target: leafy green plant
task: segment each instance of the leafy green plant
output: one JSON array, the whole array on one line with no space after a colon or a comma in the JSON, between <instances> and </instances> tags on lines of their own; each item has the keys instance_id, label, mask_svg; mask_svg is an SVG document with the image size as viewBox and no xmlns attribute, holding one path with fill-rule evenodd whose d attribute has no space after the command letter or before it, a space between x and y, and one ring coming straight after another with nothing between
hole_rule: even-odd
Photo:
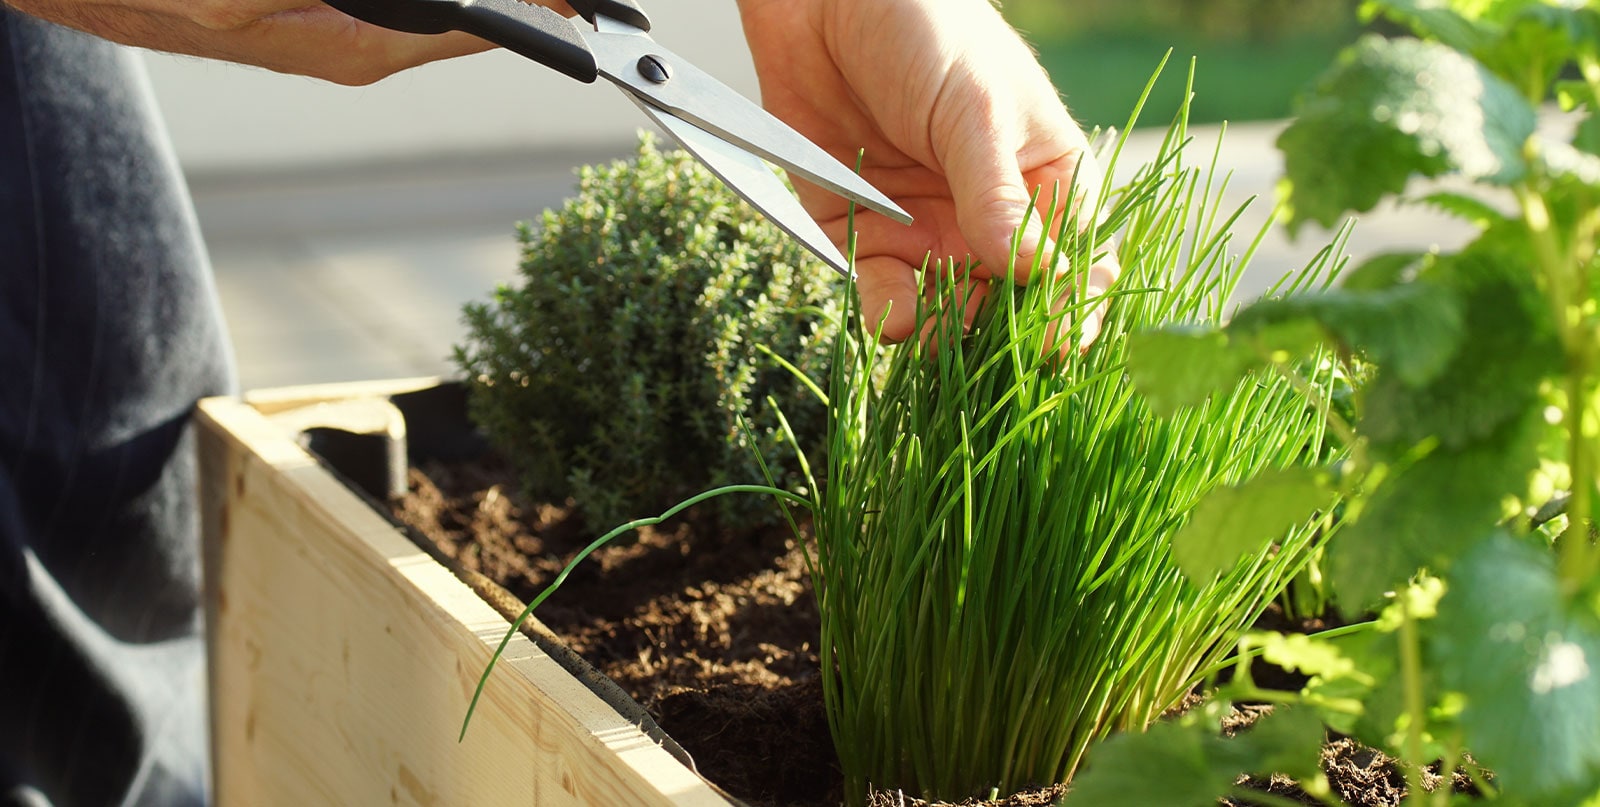
<instances>
[{"instance_id":1,"label":"leafy green plant","mask_svg":"<svg viewBox=\"0 0 1600 807\"><path fill-rule=\"evenodd\" d=\"M1201 806L1231 791L1237 773L1278 771L1300 777L1309 799L1337 804L1314 765L1324 726L1351 735L1401 760L1411 804L1447 805L1467 799L1446 787L1424 790L1422 770L1427 765L1474 780L1480 798L1516 805L1600 804L1600 586L1593 517L1600 448L1600 207L1600 12L1593 4L1505 0L1374 0L1362 12L1411 27L1416 37L1363 39L1346 52L1303 98L1299 118L1280 137L1288 172L1282 194L1292 227L1309 220L1326 224L1404 193L1417 178L1456 177L1458 190L1429 192L1415 200L1472 221L1480 234L1459 252L1381 255L1348 274L1343 289L1252 305L1221 329L1156 331L1137 338L1130 352L1134 380L1160 411L1175 415L1233 387L1242 371L1294 373L1293 358L1326 345L1373 363L1346 416L1328 408L1330 426L1350 440L1349 457L1327 466L1325 476L1346 499L1342 530L1327 545L1326 583L1346 615L1378 614L1369 629L1340 637L1253 636L1244 645L1240 673L1217 698L1284 703L1273 724L1298 727L1272 744L1221 740L1201 717L1150 735L1118 739L1090 755L1087 772L1068 804L1091 804L1122 781L1150 786L1149 761L1185 752L1192 767L1206 771L1206 786L1164 790L1151 803ZM1300 693L1273 693L1254 686L1248 665L1257 655L1312 676ZM1217 562L1261 549L1248 534L1218 528L1208 538ZM1570 134L1541 129L1536 106L1554 97L1576 114ZM1300 518L1312 508L1283 505L1274 517ZM1193 580L1210 579L1208 568L1185 567ZM1309 497L1321 489L1308 478L1299 491Z\"/></svg>"},{"instance_id":2,"label":"leafy green plant","mask_svg":"<svg viewBox=\"0 0 1600 807\"><path fill-rule=\"evenodd\" d=\"M471 414L520 473L531 494L544 500L572 500L591 525L609 525L664 507L708 486L761 478L756 456L765 456L780 483L797 482L776 411L781 406L793 435L806 450L821 452L824 413L791 371L768 357L769 350L804 372L824 372L842 298L840 284L776 227L764 221L697 162L682 152L662 153L644 136L635 159L582 169L577 194L558 211L547 211L538 233L522 226L521 286L499 288L491 302L466 306L467 337L455 356L471 386ZM717 502L721 525L733 528L769 522L778 516L763 502L733 496Z\"/></svg>"},{"instance_id":3,"label":"leafy green plant","mask_svg":"<svg viewBox=\"0 0 1600 807\"><path fill-rule=\"evenodd\" d=\"M1089 231L1061 222L1058 252L1033 274L1048 278L1011 293L996 292L967 333L959 326L965 289L949 280L920 316L937 325L930 341L886 350L858 326L842 338L829 386L830 453L813 510L817 546L813 572L821 617L825 697L851 804L860 804L871 787L954 800L1068 780L1090 742L1114 730L1141 730L1180 702L1205 677L1305 562L1324 522L1304 514L1258 530L1256 551L1215 564L1210 580L1185 580L1177 564L1198 550L1188 525L1232 518L1256 505L1247 495L1217 513L1204 511L1204 494L1219 486L1242 485L1268 498L1296 487L1325 452L1323 419L1307 399L1306 388L1324 388L1333 364L1313 361L1307 386L1281 374L1250 373L1200 407L1159 420L1125 382L1129 334L1156 326L1216 323L1254 245L1237 243L1216 200L1225 181L1210 166L1188 167L1181 150L1187 134L1181 114L1156 160L1099 202L1105 214ZM1123 277L1100 339L1083 352L1053 346L1078 343L1069 318L1104 299L1081 299L1068 268L1085 266L1120 231ZM1331 268L1332 249L1290 286L1313 284ZM1331 507L1334 493L1322 489L1311 504Z\"/></svg>"}]
</instances>

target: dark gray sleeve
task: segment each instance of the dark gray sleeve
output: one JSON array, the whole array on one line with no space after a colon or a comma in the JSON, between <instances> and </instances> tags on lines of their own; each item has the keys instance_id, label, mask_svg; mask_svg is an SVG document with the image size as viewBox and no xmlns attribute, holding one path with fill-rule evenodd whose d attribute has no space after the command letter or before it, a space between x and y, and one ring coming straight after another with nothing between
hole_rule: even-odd
<instances>
[{"instance_id":1,"label":"dark gray sleeve","mask_svg":"<svg viewBox=\"0 0 1600 807\"><path fill-rule=\"evenodd\" d=\"M198 522L188 416L198 397L231 391L233 375L212 280L187 193L165 140L140 63L134 52L0 7L0 804L175 805L203 803L205 792L205 693L199 603Z\"/></svg>"}]
</instances>

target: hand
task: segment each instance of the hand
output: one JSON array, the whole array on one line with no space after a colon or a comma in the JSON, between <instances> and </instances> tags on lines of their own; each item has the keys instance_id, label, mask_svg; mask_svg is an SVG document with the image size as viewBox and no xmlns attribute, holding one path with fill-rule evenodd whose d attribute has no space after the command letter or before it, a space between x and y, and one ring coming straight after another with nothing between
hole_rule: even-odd
<instances>
[{"instance_id":1,"label":"hand","mask_svg":"<svg viewBox=\"0 0 1600 807\"><path fill-rule=\"evenodd\" d=\"M738 0L766 108L850 166L865 148L864 177L899 203L917 219L909 228L872 213L858 213L857 269L865 319L871 328L882 322L884 339L898 342L912 335L924 258L976 257L974 292L966 307L968 323L988 289L989 279L1004 279L1014 232L1025 227L1020 268L1051 244L1029 199L1040 188L1039 206L1048 206L1058 183L1064 197L1076 171L1080 199L1096 197L1101 179L1082 130L1065 110L1053 85L1025 43L986 0ZM802 202L839 246L846 243L846 200L799 182ZM1121 271L1112 256L1088 268L1086 292L1091 296L1105 292ZM1100 310L1083 322L1084 344L1099 334ZM1061 199L1053 221L1058 221L1069 200Z\"/></svg>"},{"instance_id":2,"label":"hand","mask_svg":"<svg viewBox=\"0 0 1600 807\"><path fill-rule=\"evenodd\" d=\"M402 69L445 58L488 50L491 44L466 34L418 35L401 33L363 23L315 0L0 0L27 14L125 44L165 51L237 62L354 85L371 83ZM540 0L543 4L569 16L572 12L563 0Z\"/></svg>"}]
</instances>

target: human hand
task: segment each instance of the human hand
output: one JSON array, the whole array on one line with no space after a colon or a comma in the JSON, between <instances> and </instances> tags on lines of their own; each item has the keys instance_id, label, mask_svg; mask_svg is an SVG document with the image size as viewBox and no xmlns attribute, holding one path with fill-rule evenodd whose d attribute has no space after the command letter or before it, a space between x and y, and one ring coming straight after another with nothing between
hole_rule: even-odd
<instances>
[{"instance_id":1,"label":"human hand","mask_svg":"<svg viewBox=\"0 0 1600 807\"><path fill-rule=\"evenodd\" d=\"M491 44L466 34L418 35L397 32L361 22L315 0L0 0L27 14L125 44L264 67L275 71L313 76L344 84L368 84L403 69L445 58L488 50ZM542 4L569 16L572 12L563 0L539 0Z\"/></svg>"},{"instance_id":2,"label":"human hand","mask_svg":"<svg viewBox=\"0 0 1600 807\"><path fill-rule=\"evenodd\" d=\"M838 158L853 166L858 149L865 149L864 177L904 207L917 220L909 228L865 210L857 214L857 267L864 318L892 342L911 337L922 283L917 276L926 256L978 259L966 312L968 323L987 292L990 280L1004 282L1014 232L1025 227L1018 271L1025 272L1037 251L1053 247L1030 203L1034 189L1041 189L1038 206L1047 208L1058 185L1064 197L1076 171L1079 199L1094 200L1102 178L1081 128L1073 121L1034 55L987 0L739 0L745 32L753 55L765 107ZM838 245L846 244L848 201L804 183L797 183L802 202ZM1121 270L1112 255L1085 271L1087 297L1105 293ZM1087 316L1082 324L1084 345L1098 334L1103 308ZM1071 200L1059 199L1052 220L1057 222Z\"/></svg>"}]
</instances>

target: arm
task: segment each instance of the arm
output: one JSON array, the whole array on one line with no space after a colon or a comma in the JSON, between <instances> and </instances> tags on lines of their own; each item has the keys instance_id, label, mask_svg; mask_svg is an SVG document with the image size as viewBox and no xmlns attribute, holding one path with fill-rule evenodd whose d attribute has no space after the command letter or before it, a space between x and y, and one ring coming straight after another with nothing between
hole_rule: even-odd
<instances>
[{"instance_id":1,"label":"arm","mask_svg":"<svg viewBox=\"0 0 1600 807\"><path fill-rule=\"evenodd\" d=\"M125 44L264 67L281 72L308 75L344 84L368 84L397 71L431 61L485 50L492 46L478 38L456 33L427 37L396 32L365 24L314 0L0 0L24 13ZM538 0L563 14L572 14L564 0Z\"/></svg>"},{"instance_id":2,"label":"arm","mask_svg":"<svg viewBox=\"0 0 1600 807\"><path fill-rule=\"evenodd\" d=\"M1092 197L1101 181L1083 132L1070 116L1032 52L987 0L738 0L767 108L850 165L858 148L866 148L866 178L905 207L918 221L909 229L872 214L857 218L859 286L868 323L877 323L888 309L884 337L896 341L911 336L924 256L976 257L984 265L972 275L980 279L1005 272L1013 233L1033 223L1024 241L1024 259L1041 247L1038 214L1028 206L1033 189L1042 187L1041 204L1047 205L1056 182L1065 191L1077 171L1081 190ZM838 244L844 242L847 203L838 197L802 187L802 199ZM1087 279L1093 293L1106 290L1120 271L1113 258L1091 268ZM968 316L988 287L979 282ZM1098 315L1084 326L1089 338L1098 330Z\"/></svg>"}]
</instances>

